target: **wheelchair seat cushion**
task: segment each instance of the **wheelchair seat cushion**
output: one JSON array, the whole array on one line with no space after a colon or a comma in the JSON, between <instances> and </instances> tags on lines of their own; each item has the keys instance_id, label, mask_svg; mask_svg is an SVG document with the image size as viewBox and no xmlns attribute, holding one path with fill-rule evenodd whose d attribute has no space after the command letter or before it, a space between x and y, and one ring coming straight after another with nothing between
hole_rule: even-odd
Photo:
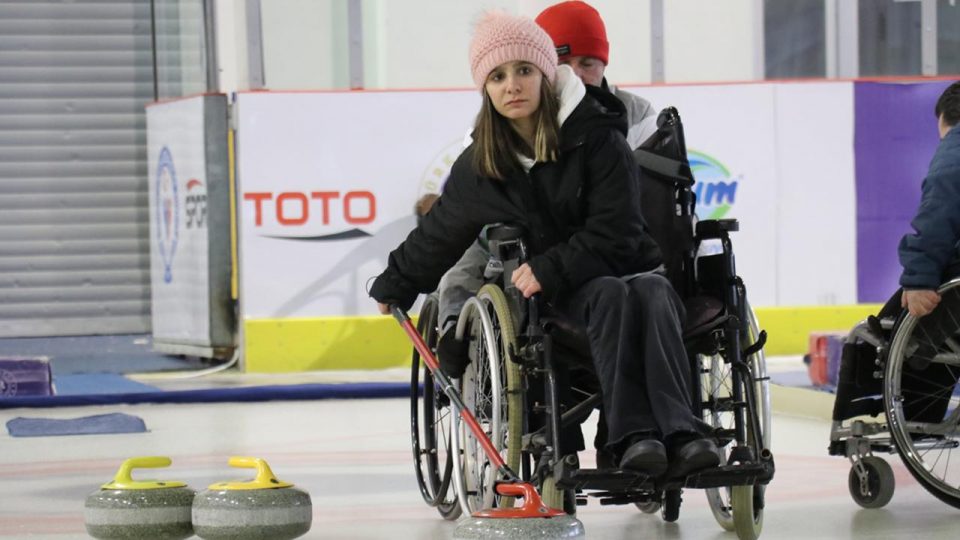
<instances>
[{"instance_id":1,"label":"wheelchair seat cushion","mask_svg":"<svg viewBox=\"0 0 960 540\"><path fill-rule=\"evenodd\" d=\"M589 340L584 326L566 317L552 314L542 319L544 326L553 338L556 343L563 347L572 351L585 358L587 365L590 365L591 354L590 349Z\"/></svg>"},{"instance_id":2,"label":"wheelchair seat cushion","mask_svg":"<svg viewBox=\"0 0 960 540\"><path fill-rule=\"evenodd\" d=\"M694 296L684 300L687 315L684 327L684 339L694 338L707 333L718 327L728 319L723 302L712 296Z\"/></svg>"}]
</instances>

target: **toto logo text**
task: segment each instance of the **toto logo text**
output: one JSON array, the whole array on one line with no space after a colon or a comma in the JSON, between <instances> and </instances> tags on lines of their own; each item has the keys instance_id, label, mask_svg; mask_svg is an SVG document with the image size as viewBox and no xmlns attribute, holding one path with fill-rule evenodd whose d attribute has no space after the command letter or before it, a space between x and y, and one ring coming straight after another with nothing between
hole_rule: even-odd
<instances>
[{"instance_id":1,"label":"toto logo text","mask_svg":"<svg viewBox=\"0 0 960 540\"><path fill-rule=\"evenodd\" d=\"M274 225L312 231L324 226L333 226L354 225L352 230L318 236L276 236L278 237L296 239L341 239L369 235L356 227L374 222L377 215L377 203L375 195L370 191L359 190L355 191L320 191L248 192L243 195L244 201L249 201L252 206L255 227L266 227L270 228Z\"/></svg>"}]
</instances>

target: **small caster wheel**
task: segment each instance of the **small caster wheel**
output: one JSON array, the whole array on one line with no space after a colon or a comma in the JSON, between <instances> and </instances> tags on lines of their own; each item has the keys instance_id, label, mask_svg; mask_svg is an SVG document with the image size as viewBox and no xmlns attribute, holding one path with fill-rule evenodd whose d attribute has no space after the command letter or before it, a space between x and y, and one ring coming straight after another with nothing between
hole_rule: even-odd
<instances>
[{"instance_id":1,"label":"small caster wheel","mask_svg":"<svg viewBox=\"0 0 960 540\"><path fill-rule=\"evenodd\" d=\"M661 506L660 502L654 501L648 501L644 502L638 502L634 505L642 512L646 514L655 514L660 510Z\"/></svg>"},{"instance_id":2,"label":"small caster wheel","mask_svg":"<svg viewBox=\"0 0 960 540\"><path fill-rule=\"evenodd\" d=\"M663 497L663 501L661 509L661 516L664 521L669 522L675 522L679 517L679 513L682 500L681 493L683 492L679 489L669 489L664 492Z\"/></svg>"},{"instance_id":3,"label":"small caster wheel","mask_svg":"<svg viewBox=\"0 0 960 540\"><path fill-rule=\"evenodd\" d=\"M873 456L867 456L859 461L867 475L862 482L856 466L852 467L848 476L848 487L851 495L856 503L865 508L880 508L888 504L893 495L895 487L895 480L891 466L883 459Z\"/></svg>"}]
</instances>

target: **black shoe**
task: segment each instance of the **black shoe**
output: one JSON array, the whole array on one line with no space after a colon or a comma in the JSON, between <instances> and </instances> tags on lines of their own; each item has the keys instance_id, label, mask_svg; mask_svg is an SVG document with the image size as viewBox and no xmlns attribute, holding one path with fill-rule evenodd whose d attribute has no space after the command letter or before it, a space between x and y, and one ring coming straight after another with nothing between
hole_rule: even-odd
<instances>
[{"instance_id":1,"label":"black shoe","mask_svg":"<svg viewBox=\"0 0 960 540\"><path fill-rule=\"evenodd\" d=\"M450 328L441 337L437 346L437 354L440 367L443 372L450 378L461 378L470 361L469 354L469 342L466 340L457 340L455 328Z\"/></svg>"},{"instance_id":2,"label":"black shoe","mask_svg":"<svg viewBox=\"0 0 960 540\"><path fill-rule=\"evenodd\" d=\"M597 469L613 469L617 468L617 462L615 453L613 451L603 448L598 448L596 451L596 461Z\"/></svg>"},{"instance_id":3,"label":"black shoe","mask_svg":"<svg viewBox=\"0 0 960 540\"><path fill-rule=\"evenodd\" d=\"M658 439L641 439L630 444L624 452L620 462L620 468L644 473L653 476L659 476L667 469L668 461L665 447Z\"/></svg>"},{"instance_id":4,"label":"black shoe","mask_svg":"<svg viewBox=\"0 0 960 540\"><path fill-rule=\"evenodd\" d=\"M678 446L671 456L670 477L685 477L694 472L718 466L721 460L719 452L715 442L711 439L699 438L684 443Z\"/></svg>"}]
</instances>

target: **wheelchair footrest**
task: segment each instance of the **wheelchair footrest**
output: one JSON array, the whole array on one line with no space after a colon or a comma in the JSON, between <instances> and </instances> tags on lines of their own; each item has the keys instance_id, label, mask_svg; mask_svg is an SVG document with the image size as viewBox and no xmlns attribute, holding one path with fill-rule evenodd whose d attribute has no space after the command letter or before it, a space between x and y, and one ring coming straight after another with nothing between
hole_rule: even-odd
<instances>
[{"instance_id":1,"label":"wheelchair footrest","mask_svg":"<svg viewBox=\"0 0 960 540\"><path fill-rule=\"evenodd\" d=\"M635 471L616 469L605 470L593 469L577 469L558 481L557 486L566 489L575 489L613 491L619 492L631 490L655 490L655 478Z\"/></svg>"},{"instance_id":2,"label":"wheelchair footrest","mask_svg":"<svg viewBox=\"0 0 960 540\"><path fill-rule=\"evenodd\" d=\"M702 489L741 485L748 485L767 484L772 479L774 472L774 465L772 461L760 462L722 466L689 475L684 483L684 487Z\"/></svg>"}]
</instances>

